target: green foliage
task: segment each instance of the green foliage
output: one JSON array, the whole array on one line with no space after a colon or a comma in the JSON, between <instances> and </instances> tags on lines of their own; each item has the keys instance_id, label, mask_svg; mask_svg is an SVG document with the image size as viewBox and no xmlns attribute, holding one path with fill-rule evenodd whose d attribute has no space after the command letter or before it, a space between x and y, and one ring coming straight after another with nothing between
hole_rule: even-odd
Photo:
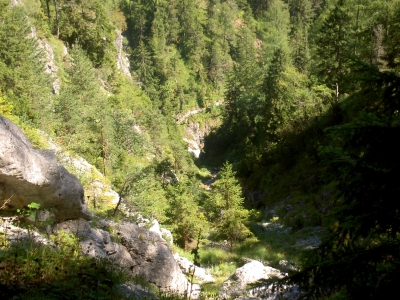
<instances>
[{"instance_id":1,"label":"green foliage","mask_svg":"<svg viewBox=\"0 0 400 300\"><path fill-rule=\"evenodd\" d=\"M68 149L80 154L106 174L107 164L111 154L111 143L113 139L113 131L108 100L105 94L101 89L97 79L98 77L90 61L83 50L79 45L75 45L70 52L70 60L71 66L66 71L68 81L63 85L55 106L55 117L57 122L54 129L60 140Z\"/></svg>"},{"instance_id":2,"label":"green foliage","mask_svg":"<svg viewBox=\"0 0 400 300\"><path fill-rule=\"evenodd\" d=\"M304 282L305 276L315 271L311 282L305 285L310 289L310 293L317 295L333 286L345 289L350 298L358 297L371 298L379 297L396 289L396 284L390 279L398 276L397 268L398 262L397 254L399 247L399 220L397 203L392 201L392 196L398 192L398 186L393 180L398 176L397 147L392 142L398 130L398 122L399 96L396 88L400 81L397 73L391 72L379 72L376 68L362 64L360 68L367 81L362 82L364 90L346 101L352 102L364 97L365 90L374 94L372 102L360 112L356 112L351 121L326 129L330 134L329 144L321 149L321 155L328 164L331 172L335 173L339 181L337 186L336 207L332 212L329 237L325 241L310 257L303 272L298 275ZM341 276L326 276L332 272Z\"/></svg>"},{"instance_id":3,"label":"green foliage","mask_svg":"<svg viewBox=\"0 0 400 300\"><path fill-rule=\"evenodd\" d=\"M169 221L172 225L173 232L177 235L177 240L181 242L182 247L186 250L190 241L200 236L204 236L207 232L207 221L199 205L199 188L195 182L186 179L168 187L169 208L167 213L168 215Z\"/></svg>"},{"instance_id":4,"label":"green foliage","mask_svg":"<svg viewBox=\"0 0 400 300\"><path fill-rule=\"evenodd\" d=\"M112 267L107 261L99 260L80 255L80 248L78 239L74 236L61 231L51 237L54 245L45 245L32 243L24 244L14 243L2 248L0 254L2 266L0 273L0 280L2 287L0 294L3 298L28 299L83 299L103 297L117 299L123 299L115 290L115 286L123 282L125 276L118 270Z\"/></svg>"},{"instance_id":5,"label":"green foliage","mask_svg":"<svg viewBox=\"0 0 400 300\"><path fill-rule=\"evenodd\" d=\"M46 149L48 145L41 133L39 133L37 129L27 124L21 123L19 118L13 114L13 104L8 101L6 96L2 94L0 89L0 115L7 118L13 122L19 125L19 126L32 143L32 145L36 148L42 149Z\"/></svg>"},{"instance_id":6,"label":"green foliage","mask_svg":"<svg viewBox=\"0 0 400 300\"><path fill-rule=\"evenodd\" d=\"M293 237L283 231L270 232L266 238L253 226L257 239L250 235L249 214L243 207L245 201L258 208L273 207L282 223L301 233L311 226L330 225L332 238L320 247L297 280L303 281L305 290L337 293L333 298L373 295L392 288L391 278L398 276L398 207L389 201L398 191L396 186L398 150L395 145L398 124L399 28L400 10L399 1L368 0L306 0L152 1L25 1L23 5L10 6L8 1L0 0L0 113L16 122L32 140L35 146L46 147L36 129L47 131L65 148L84 157L106 175L127 205L151 219L156 218L167 223L183 246L189 248L198 231L210 225L212 237L227 239L233 253L270 261L274 265L282 257L297 257ZM218 166L227 159L234 162L242 183L241 188L230 165L225 163L209 197L205 197L194 174L199 174L183 140L185 121L178 125L176 120L190 111L203 107L202 113L189 118L205 128L222 125L207 136L203 155ZM48 38L53 46L61 85L60 95L51 94L50 76L44 72L43 52L29 33L36 26L39 38ZM126 77L114 67L114 59L117 53L113 42L116 28L124 31L123 49L129 56L132 78ZM228 260L222 260L221 274L234 267ZM65 58L59 37L70 49ZM86 187L93 177L89 176L83 180Z\"/></svg>"},{"instance_id":7,"label":"green foliage","mask_svg":"<svg viewBox=\"0 0 400 300\"><path fill-rule=\"evenodd\" d=\"M244 200L241 196L242 191L238 182L235 178L235 172L233 172L231 164L225 163L219 174L219 178L213 185L213 190L206 204L208 210L208 214L211 220L216 223L217 234L223 238L226 238L232 248L233 244L244 239L251 234L250 230L246 227L245 223L250 213L242 206Z\"/></svg>"},{"instance_id":8,"label":"green foliage","mask_svg":"<svg viewBox=\"0 0 400 300\"><path fill-rule=\"evenodd\" d=\"M15 123L18 123L20 119L12 114L13 108L13 104L8 101L6 96L2 94L1 89L0 92L0 114L4 117L8 118L9 119Z\"/></svg>"},{"instance_id":9,"label":"green foliage","mask_svg":"<svg viewBox=\"0 0 400 300\"><path fill-rule=\"evenodd\" d=\"M146 174L146 170L137 170L139 171L137 179L134 184L131 194L128 199L128 203L132 204L136 211L140 212L143 216L152 220L156 219L161 222L164 222L166 218L166 211L168 207L165 191L163 190L161 182L154 178L154 174L150 173Z\"/></svg>"},{"instance_id":10,"label":"green foliage","mask_svg":"<svg viewBox=\"0 0 400 300\"><path fill-rule=\"evenodd\" d=\"M399 50L400 38L399 32L400 24L399 20L400 14L400 3L397 1L393 1L393 3L384 3L386 10L386 15L382 14L382 18L386 17L387 22L391 22L388 24L390 27L390 34L385 35L384 39L385 51L386 51L385 58L388 64L388 66L399 71L400 61L399 54L400 56L400 48Z\"/></svg>"},{"instance_id":11,"label":"green foliage","mask_svg":"<svg viewBox=\"0 0 400 300\"><path fill-rule=\"evenodd\" d=\"M26 124L20 124L21 129L31 142L34 148L43 149L48 149L48 142L41 132L38 131L38 129Z\"/></svg>"},{"instance_id":12,"label":"green foliage","mask_svg":"<svg viewBox=\"0 0 400 300\"><path fill-rule=\"evenodd\" d=\"M348 7L346 7L346 0L339 0L335 5L323 23L316 41L317 47L316 52L319 58L317 61L319 73L328 85L332 86L336 84L342 88L342 84L344 80L345 73L348 72L347 66L348 64L348 56L350 53L350 37L352 33L350 24L351 20Z\"/></svg>"},{"instance_id":13,"label":"green foliage","mask_svg":"<svg viewBox=\"0 0 400 300\"><path fill-rule=\"evenodd\" d=\"M1 5L5 8L0 11L0 86L10 102L13 104L13 114L19 117L21 122L37 124L40 123L41 116L41 112L46 111L48 108L50 89L50 77L44 72L43 53L38 47L36 39L30 36L33 20L27 17L24 7L19 5L11 8L6 1L2 1Z\"/></svg>"},{"instance_id":14,"label":"green foliage","mask_svg":"<svg viewBox=\"0 0 400 300\"><path fill-rule=\"evenodd\" d=\"M47 12L49 22L53 32L59 38L64 41L70 46L79 43L86 52L88 56L95 66L113 65L113 58L112 54L116 53L113 43L115 36L114 29L110 21L109 15L103 2L102 1L90 0L92 1L74 2L73 6L66 1L56 1ZM49 3L46 1L48 8Z\"/></svg>"}]
</instances>

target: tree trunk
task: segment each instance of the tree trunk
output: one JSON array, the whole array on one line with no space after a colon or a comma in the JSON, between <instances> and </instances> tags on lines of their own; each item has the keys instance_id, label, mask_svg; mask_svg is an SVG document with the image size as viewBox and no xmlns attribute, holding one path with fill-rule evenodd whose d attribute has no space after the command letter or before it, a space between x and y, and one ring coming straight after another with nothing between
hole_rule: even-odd
<instances>
[{"instance_id":1,"label":"tree trunk","mask_svg":"<svg viewBox=\"0 0 400 300\"><path fill-rule=\"evenodd\" d=\"M50 10L50 6L49 1L51 0L46 0L46 6L47 12L47 16L49 20L51 19Z\"/></svg>"},{"instance_id":2,"label":"tree trunk","mask_svg":"<svg viewBox=\"0 0 400 300\"><path fill-rule=\"evenodd\" d=\"M60 34L59 25L59 16L58 5L57 0L53 0L53 1L55 8L56 18L57 34L57 38L59 38L59 32Z\"/></svg>"},{"instance_id":3,"label":"tree trunk","mask_svg":"<svg viewBox=\"0 0 400 300\"><path fill-rule=\"evenodd\" d=\"M103 168L103 175L106 176L106 157L105 159L106 153L105 148L104 131L102 127L101 132L102 148L102 152Z\"/></svg>"}]
</instances>

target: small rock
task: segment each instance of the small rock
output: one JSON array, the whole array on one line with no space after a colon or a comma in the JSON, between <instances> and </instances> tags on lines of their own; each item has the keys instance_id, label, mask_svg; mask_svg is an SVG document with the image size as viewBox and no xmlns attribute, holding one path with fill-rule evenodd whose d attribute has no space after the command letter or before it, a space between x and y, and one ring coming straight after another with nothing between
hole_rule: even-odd
<instances>
[{"instance_id":1,"label":"small rock","mask_svg":"<svg viewBox=\"0 0 400 300\"><path fill-rule=\"evenodd\" d=\"M189 275L194 269L194 275L198 280L200 284L208 283L212 283L216 281L215 280L210 273L205 269L198 266L196 266L186 258L182 257L177 253L174 253L174 258L177 262L180 268L184 274Z\"/></svg>"},{"instance_id":2,"label":"small rock","mask_svg":"<svg viewBox=\"0 0 400 300\"><path fill-rule=\"evenodd\" d=\"M154 293L147 289L139 285L128 282L125 283L118 286L118 291L125 297L131 299L142 299L153 300L157 299L157 297Z\"/></svg>"},{"instance_id":3,"label":"small rock","mask_svg":"<svg viewBox=\"0 0 400 300\"><path fill-rule=\"evenodd\" d=\"M292 262L285 260L280 260L278 264L279 264L280 268L283 272L294 271L298 271L298 267Z\"/></svg>"}]
</instances>

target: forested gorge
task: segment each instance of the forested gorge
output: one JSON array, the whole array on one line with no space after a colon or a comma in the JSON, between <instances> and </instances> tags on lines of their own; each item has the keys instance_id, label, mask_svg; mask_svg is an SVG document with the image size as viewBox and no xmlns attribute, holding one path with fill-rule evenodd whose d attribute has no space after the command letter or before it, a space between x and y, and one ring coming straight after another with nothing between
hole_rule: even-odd
<instances>
[{"instance_id":1,"label":"forested gorge","mask_svg":"<svg viewBox=\"0 0 400 300\"><path fill-rule=\"evenodd\" d=\"M228 241L229 251L241 251L245 248L274 248L261 238L255 223L276 219L296 233L308 228L324 227L324 236L320 245L314 249L295 253L278 247L301 266L274 284L297 283L304 292L304 297L320 299L386 299L395 294L400 275L400 203L397 199L400 191L399 129L400 91L400 1L396 0L132 0L40 0L0 1L0 114L18 124L38 148L48 147L43 132L71 154L82 156L105 176L126 205L149 219L156 219L170 229L180 247L189 250L211 241L215 242ZM200 158L195 158L187 151L186 128L195 122L206 135ZM126 74L115 59L122 54L128 57L131 75ZM208 190L204 184L211 176L210 170L218 170L218 177ZM100 214L111 215L114 210L98 209ZM280 260L269 255L268 260L273 264ZM80 178L88 186L91 178ZM122 49L115 41L122 38ZM49 67L49 59L57 66Z\"/></svg>"}]
</instances>

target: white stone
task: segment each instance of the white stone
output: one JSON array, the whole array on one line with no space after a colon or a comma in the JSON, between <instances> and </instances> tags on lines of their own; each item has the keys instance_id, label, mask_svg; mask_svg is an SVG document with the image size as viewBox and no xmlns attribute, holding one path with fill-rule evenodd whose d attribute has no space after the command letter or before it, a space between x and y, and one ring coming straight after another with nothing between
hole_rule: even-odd
<instances>
[{"instance_id":1,"label":"white stone","mask_svg":"<svg viewBox=\"0 0 400 300\"><path fill-rule=\"evenodd\" d=\"M233 275L232 274L232 279L238 283L238 288L245 288L248 284L256 282L261 279L268 279L272 277L282 277L280 270L268 266L264 266L261 262L253 260L240 268L239 267Z\"/></svg>"},{"instance_id":2,"label":"white stone","mask_svg":"<svg viewBox=\"0 0 400 300\"><path fill-rule=\"evenodd\" d=\"M262 279L269 279L275 277L281 278L286 274L282 274L279 270L268 266L264 266L261 262L253 260L237 269L233 275L229 277L229 279L225 281L220 291L220 299L229 299L242 295L246 294L246 286L249 284L254 283ZM250 298L253 299L259 299L257 298Z\"/></svg>"},{"instance_id":3,"label":"white stone","mask_svg":"<svg viewBox=\"0 0 400 300\"><path fill-rule=\"evenodd\" d=\"M184 274L188 275L192 274L194 269L194 275L200 284L208 283L212 283L216 281L215 280L208 270L205 269L198 266L196 266L186 258L182 257L177 253L176 254L175 252L174 257L178 264Z\"/></svg>"}]
</instances>

